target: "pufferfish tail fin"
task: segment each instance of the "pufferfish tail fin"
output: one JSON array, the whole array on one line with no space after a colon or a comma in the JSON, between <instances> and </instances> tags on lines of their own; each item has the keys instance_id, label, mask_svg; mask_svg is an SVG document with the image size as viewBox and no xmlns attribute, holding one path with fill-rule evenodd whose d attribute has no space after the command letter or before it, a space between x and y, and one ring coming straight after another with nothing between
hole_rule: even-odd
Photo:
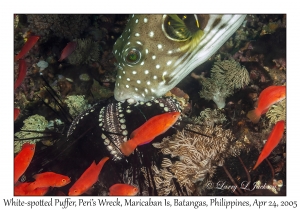
<instances>
[{"instance_id":1,"label":"pufferfish tail fin","mask_svg":"<svg viewBox=\"0 0 300 210\"><path fill-rule=\"evenodd\" d=\"M256 108L255 110L252 110L248 112L247 116L252 122L256 124L260 119L261 115L262 114L258 112Z\"/></svg>"},{"instance_id":2,"label":"pufferfish tail fin","mask_svg":"<svg viewBox=\"0 0 300 210\"><path fill-rule=\"evenodd\" d=\"M132 152L133 154L133 152L137 146L137 145L133 139L132 139L128 140L128 141L121 144L120 149L122 153L126 156L129 156Z\"/></svg>"}]
</instances>

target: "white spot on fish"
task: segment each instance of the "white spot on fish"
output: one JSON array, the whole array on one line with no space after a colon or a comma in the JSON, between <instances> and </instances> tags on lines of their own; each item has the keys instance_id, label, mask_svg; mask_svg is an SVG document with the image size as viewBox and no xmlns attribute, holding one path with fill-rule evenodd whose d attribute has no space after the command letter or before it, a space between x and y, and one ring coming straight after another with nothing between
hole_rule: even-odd
<instances>
[{"instance_id":1,"label":"white spot on fish","mask_svg":"<svg viewBox=\"0 0 300 210\"><path fill-rule=\"evenodd\" d=\"M129 42L126 44L129 45L131 43ZM124 50L123 49L123 51L124 51Z\"/></svg>"},{"instance_id":2,"label":"white spot on fish","mask_svg":"<svg viewBox=\"0 0 300 210\"><path fill-rule=\"evenodd\" d=\"M126 129L126 125L124 124L122 124L121 127L121 129Z\"/></svg>"},{"instance_id":3,"label":"white spot on fish","mask_svg":"<svg viewBox=\"0 0 300 210\"><path fill-rule=\"evenodd\" d=\"M144 65L144 61L142 61L140 65Z\"/></svg>"},{"instance_id":4,"label":"white spot on fish","mask_svg":"<svg viewBox=\"0 0 300 210\"><path fill-rule=\"evenodd\" d=\"M136 41L136 43L141 45L143 44L139 41Z\"/></svg>"},{"instance_id":5,"label":"white spot on fish","mask_svg":"<svg viewBox=\"0 0 300 210\"><path fill-rule=\"evenodd\" d=\"M153 79L157 79L157 76L155 75L154 74Z\"/></svg>"},{"instance_id":6,"label":"white spot on fish","mask_svg":"<svg viewBox=\"0 0 300 210\"><path fill-rule=\"evenodd\" d=\"M145 95L146 94L142 93L142 96L145 97Z\"/></svg>"},{"instance_id":7,"label":"white spot on fish","mask_svg":"<svg viewBox=\"0 0 300 210\"><path fill-rule=\"evenodd\" d=\"M137 22L140 20L136 19L135 23L139 23Z\"/></svg>"},{"instance_id":8,"label":"white spot on fish","mask_svg":"<svg viewBox=\"0 0 300 210\"><path fill-rule=\"evenodd\" d=\"M138 91L138 88L135 88L135 91Z\"/></svg>"},{"instance_id":9,"label":"white spot on fish","mask_svg":"<svg viewBox=\"0 0 300 210\"><path fill-rule=\"evenodd\" d=\"M134 15L134 13L132 16L133 19Z\"/></svg>"},{"instance_id":10,"label":"white spot on fish","mask_svg":"<svg viewBox=\"0 0 300 210\"><path fill-rule=\"evenodd\" d=\"M170 50L166 53L168 54L172 54L173 52L174 51Z\"/></svg>"},{"instance_id":11,"label":"white spot on fish","mask_svg":"<svg viewBox=\"0 0 300 210\"><path fill-rule=\"evenodd\" d=\"M129 88L129 85L126 84L125 87L128 88Z\"/></svg>"},{"instance_id":12,"label":"white spot on fish","mask_svg":"<svg viewBox=\"0 0 300 210\"><path fill-rule=\"evenodd\" d=\"M153 60L157 58L156 57L154 54L152 57Z\"/></svg>"},{"instance_id":13,"label":"white spot on fish","mask_svg":"<svg viewBox=\"0 0 300 210\"><path fill-rule=\"evenodd\" d=\"M117 84L118 88L120 85L118 82Z\"/></svg>"},{"instance_id":14,"label":"white spot on fish","mask_svg":"<svg viewBox=\"0 0 300 210\"><path fill-rule=\"evenodd\" d=\"M148 89L145 88L145 93L148 93Z\"/></svg>"},{"instance_id":15,"label":"white spot on fish","mask_svg":"<svg viewBox=\"0 0 300 210\"><path fill-rule=\"evenodd\" d=\"M150 88L151 92L155 92L156 91L152 88Z\"/></svg>"},{"instance_id":16,"label":"white spot on fish","mask_svg":"<svg viewBox=\"0 0 300 210\"><path fill-rule=\"evenodd\" d=\"M128 81L130 81L130 78L125 79Z\"/></svg>"},{"instance_id":17,"label":"white spot on fish","mask_svg":"<svg viewBox=\"0 0 300 210\"><path fill-rule=\"evenodd\" d=\"M125 123L127 121L123 118L118 121L121 123Z\"/></svg>"},{"instance_id":18,"label":"white spot on fish","mask_svg":"<svg viewBox=\"0 0 300 210\"><path fill-rule=\"evenodd\" d=\"M148 54L149 50L147 49L145 49L145 53Z\"/></svg>"},{"instance_id":19,"label":"white spot on fish","mask_svg":"<svg viewBox=\"0 0 300 210\"><path fill-rule=\"evenodd\" d=\"M125 71L121 71L123 72L124 75L125 73Z\"/></svg>"},{"instance_id":20,"label":"white spot on fish","mask_svg":"<svg viewBox=\"0 0 300 210\"><path fill-rule=\"evenodd\" d=\"M152 104L149 102L146 103L147 106L151 106Z\"/></svg>"},{"instance_id":21,"label":"white spot on fish","mask_svg":"<svg viewBox=\"0 0 300 210\"><path fill-rule=\"evenodd\" d=\"M149 35L151 38L154 36L154 32L152 31L151 32L150 30Z\"/></svg>"},{"instance_id":22,"label":"white spot on fish","mask_svg":"<svg viewBox=\"0 0 300 210\"><path fill-rule=\"evenodd\" d=\"M161 107L164 107L164 104L163 103L159 103L160 108Z\"/></svg>"},{"instance_id":23,"label":"white spot on fish","mask_svg":"<svg viewBox=\"0 0 300 210\"><path fill-rule=\"evenodd\" d=\"M148 21L148 19L146 18L144 18L144 23L147 23Z\"/></svg>"},{"instance_id":24,"label":"white spot on fish","mask_svg":"<svg viewBox=\"0 0 300 210\"><path fill-rule=\"evenodd\" d=\"M139 80L136 81L138 82L136 83L141 84L141 81Z\"/></svg>"},{"instance_id":25,"label":"white spot on fish","mask_svg":"<svg viewBox=\"0 0 300 210\"><path fill-rule=\"evenodd\" d=\"M168 67L172 62L170 59L167 63Z\"/></svg>"},{"instance_id":26,"label":"white spot on fish","mask_svg":"<svg viewBox=\"0 0 300 210\"><path fill-rule=\"evenodd\" d=\"M135 36L138 37L141 35L139 33L135 33Z\"/></svg>"},{"instance_id":27,"label":"white spot on fish","mask_svg":"<svg viewBox=\"0 0 300 210\"><path fill-rule=\"evenodd\" d=\"M145 70L144 73L147 74L149 73L149 70Z\"/></svg>"},{"instance_id":28,"label":"white spot on fish","mask_svg":"<svg viewBox=\"0 0 300 210\"><path fill-rule=\"evenodd\" d=\"M158 49L162 49L162 45L160 44L157 45Z\"/></svg>"},{"instance_id":29,"label":"white spot on fish","mask_svg":"<svg viewBox=\"0 0 300 210\"><path fill-rule=\"evenodd\" d=\"M149 81L147 81L147 85L150 85L152 83Z\"/></svg>"},{"instance_id":30,"label":"white spot on fish","mask_svg":"<svg viewBox=\"0 0 300 210\"><path fill-rule=\"evenodd\" d=\"M136 71L132 71L132 74L137 74L137 72Z\"/></svg>"},{"instance_id":31,"label":"white spot on fish","mask_svg":"<svg viewBox=\"0 0 300 210\"><path fill-rule=\"evenodd\" d=\"M169 108L168 107L164 107L164 111L168 112L169 110Z\"/></svg>"},{"instance_id":32,"label":"white spot on fish","mask_svg":"<svg viewBox=\"0 0 300 210\"><path fill-rule=\"evenodd\" d=\"M158 63L156 66L156 69L159 69L160 67L160 65Z\"/></svg>"},{"instance_id":33,"label":"white spot on fish","mask_svg":"<svg viewBox=\"0 0 300 210\"><path fill-rule=\"evenodd\" d=\"M126 131L125 129L122 133L123 135L127 135L128 133L127 129Z\"/></svg>"}]
</instances>

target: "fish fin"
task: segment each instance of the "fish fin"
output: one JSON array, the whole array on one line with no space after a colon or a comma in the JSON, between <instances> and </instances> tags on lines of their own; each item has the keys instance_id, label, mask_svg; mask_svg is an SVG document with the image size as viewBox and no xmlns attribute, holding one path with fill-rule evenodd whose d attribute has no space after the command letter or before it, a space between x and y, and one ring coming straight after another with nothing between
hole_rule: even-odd
<instances>
[{"instance_id":1,"label":"fish fin","mask_svg":"<svg viewBox=\"0 0 300 210\"><path fill-rule=\"evenodd\" d=\"M139 144L139 146L144 145L150 143L153 139L150 140L141 144Z\"/></svg>"},{"instance_id":2,"label":"fish fin","mask_svg":"<svg viewBox=\"0 0 300 210\"><path fill-rule=\"evenodd\" d=\"M137 146L137 145L132 139L128 141L121 144L120 149L122 153L126 156L128 156L134 151Z\"/></svg>"},{"instance_id":3,"label":"fish fin","mask_svg":"<svg viewBox=\"0 0 300 210\"><path fill-rule=\"evenodd\" d=\"M262 159L259 155L259 157L254 167L253 168L254 171L261 163L264 159Z\"/></svg>"},{"instance_id":4,"label":"fish fin","mask_svg":"<svg viewBox=\"0 0 300 210\"><path fill-rule=\"evenodd\" d=\"M106 162L107 161L109 160L109 157L105 157L100 160L100 161L97 165L97 171L98 169L100 174L101 171L103 166Z\"/></svg>"},{"instance_id":5,"label":"fish fin","mask_svg":"<svg viewBox=\"0 0 300 210\"><path fill-rule=\"evenodd\" d=\"M25 187L26 192L29 192L35 190L36 188L35 182L33 182L29 184Z\"/></svg>"},{"instance_id":6,"label":"fish fin","mask_svg":"<svg viewBox=\"0 0 300 210\"><path fill-rule=\"evenodd\" d=\"M253 110L252 110L248 112L247 117L254 123L258 123L258 121L259 121L261 116L257 111L257 109Z\"/></svg>"}]
</instances>

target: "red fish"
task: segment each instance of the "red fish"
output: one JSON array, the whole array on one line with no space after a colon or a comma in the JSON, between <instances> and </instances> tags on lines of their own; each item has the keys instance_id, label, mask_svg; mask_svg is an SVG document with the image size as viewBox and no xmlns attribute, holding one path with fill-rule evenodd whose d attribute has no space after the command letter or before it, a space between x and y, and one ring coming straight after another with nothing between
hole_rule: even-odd
<instances>
[{"instance_id":1,"label":"red fish","mask_svg":"<svg viewBox=\"0 0 300 210\"><path fill-rule=\"evenodd\" d=\"M29 191L32 191L37 188L52 187L62 187L66 185L71 182L70 178L67 176L59 174L52 172L46 172L38 174L37 174L32 177L35 178L35 181L29 184L26 189Z\"/></svg>"},{"instance_id":2,"label":"red fish","mask_svg":"<svg viewBox=\"0 0 300 210\"><path fill-rule=\"evenodd\" d=\"M19 184L14 187L14 195L17 196L26 196L24 195L31 196L40 196L45 195L48 191L49 187L37 188L32 191L28 191L27 188L28 185L32 183L29 182L24 182Z\"/></svg>"},{"instance_id":3,"label":"red fish","mask_svg":"<svg viewBox=\"0 0 300 210\"><path fill-rule=\"evenodd\" d=\"M256 109L248 112L247 117L254 123L258 123L259 120L262 114L266 113L268 111L269 107L278 102L282 100L286 97L286 86L269 86L261 92L261 93L258 100L258 104Z\"/></svg>"},{"instance_id":4,"label":"red fish","mask_svg":"<svg viewBox=\"0 0 300 210\"><path fill-rule=\"evenodd\" d=\"M76 49L77 43L78 42L72 41L71 43L70 41L62 51L60 58L58 61L61 61L67 57Z\"/></svg>"},{"instance_id":5,"label":"red fish","mask_svg":"<svg viewBox=\"0 0 300 210\"><path fill-rule=\"evenodd\" d=\"M87 168L83 174L80 177L69 190L68 196L69 195L73 196L76 195L80 195L86 192L89 188L93 186L94 184L98 179L98 177L101 171L103 166L105 163L109 158L107 157L103 157L100 162L96 165L95 161L93 161L89 168Z\"/></svg>"},{"instance_id":6,"label":"red fish","mask_svg":"<svg viewBox=\"0 0 300 210\"><path fill-rule=\"evenodd\" d=\"M15 184L18 180L26 170L28 167L31 161L35 151L35 144L25 143L22 147L21 151L18 153L14 159L14 182Z\"/></svg>"},{"instance_id":7,"label":"red fish","mask_svg":"<svg viewBox=\"0 0 300 210\"><path fill-rule=\"evenodd\" d=\"M15 56L15 61L16 61L24 57L29 51L36 43L40 37L38 36L32 36L28 38L28 39L22 48L19 54Z\"/></svg>"},{"instance_id":8,"label":"red fish","mask_svg":"<svg viewBox=\"0 0 300 210\"><path fill-rule=\"evenodd\" d=\"M42 188L37 188L32 191L30 191L26 192L26 194L24 195L29 196L42 196L46 194L48 192L49 188L50 187L40 187Z\"/></svg>"},{"instance_id":9,"label":"red fish","mask_svg":"<svg viewBox=\"0 0 300 210\"><path fill-rule=\"evenodd\" d=\"M258 166L264 159L268 157L273 150L279 143L284 133L285 121L281 120L276 123L268 138L267 142L266 142L262 151L258 158L258 159L253 169L254 171Z\"/></svg>"},{"instance_id":10,"label":"red fish","mask_svg":"<svg viewBox=\"0 0 300 210\"><path fill-rule=\"evenodd\" d=\"M15 89L22 83L26 75L26 71L27 69L25 60L21 59L19 62L19 74L17 80L15 81L14 88Z\"/></svg>"},{"instance_id":11,"label":"red fish","mask_svg":"<svg viewBox=\"0 0 300 210\"><path fill-rule=\"evenodd\" d=\"M26 195L26 187L31 183L29 182L23 182L25 183L20 183L15 185L14 188L14 195L17 196Z\"/></svg>"},{"instance_id":12,"label":"red fish","mask_svg":"<svg viewBox=\"0 0 300 210\"><path fill-rule=\"evenodd\" d=\"M121 184L117 183L119 184L115 184L109 188L109 195L112 196L134 196L139 192L138 188L135 187L131 185L125 184Z\"/></svg>"},{"instance_id":13,"label":"red fish","mask_svg":"<svg viewBox=\"0 0 300 210\"><path fill-rule=\"evenodd\" d=\"M20 113L20 109L18 108L14 108L14 121L17 119Z\"/></svg>"},{"instance_id":14,"label":"red fish","mask_svg":"<svg viewBox=\"0 0 300 210\"><path fill-rule=\"evenodd\" d=\"M151 118L146 122L138 128L132 132L130 137L131 139L124 143L122 143L120 148L122 153L127 156L129 156L134 150L137 146L149 143L150 142L156 137L164 133L174 124L175 124L178 119L180 115L180 112L169 112L162 114L158 115Z\"/></svg>"}]
</instances>

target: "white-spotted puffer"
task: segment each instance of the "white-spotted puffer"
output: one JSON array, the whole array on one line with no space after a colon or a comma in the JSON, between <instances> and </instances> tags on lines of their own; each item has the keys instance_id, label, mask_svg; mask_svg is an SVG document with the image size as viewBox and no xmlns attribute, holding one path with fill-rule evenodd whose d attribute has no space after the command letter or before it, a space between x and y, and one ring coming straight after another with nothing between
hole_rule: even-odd
<instances>
[{"instance_id":1,"label":"white-spotted puffer","mask_svg":"<svg viewBox=\"0 0 300 210\"><path fill-rule=\"evenodd\" d=\"M121 101L128 99L133 99L136 101L148 101L161 96L174 87L196 67L204 62L212 56L237 29L244 21L245 15L170 15L131 15L124 31L114 45L113 52L117 60L117 64L118 68L116 80L114 94L116 100Z\"/></svg>"}]
</instances>

